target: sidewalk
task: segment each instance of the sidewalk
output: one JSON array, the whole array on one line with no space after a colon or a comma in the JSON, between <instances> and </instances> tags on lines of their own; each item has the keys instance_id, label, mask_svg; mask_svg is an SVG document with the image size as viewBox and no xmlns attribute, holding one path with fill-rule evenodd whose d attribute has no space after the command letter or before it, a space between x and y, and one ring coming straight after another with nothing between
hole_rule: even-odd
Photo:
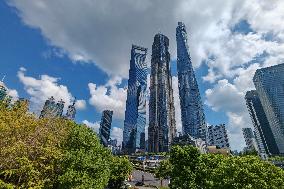
<instances>
[{"instance_id":1,"label":"sidewalk","mask_svg":"<svg viewBox=\"0 0 284 189\"><path fill-rule=\"evenodd\" d=\"M141 182L142 180L142 175L144 175L144 181L145 185L148 185L160 187L161 182L160 181L159 179L155 178L153 174L146 172L145 172L138 170L134 170L132 174L133 175L132 182L127 182L132 185L130 186L134 186L137 188L146 189L156 188L154 187L148 187L140 186L136 186L134 185L138 182ZM163 186L168 186L169 181L167 180L163 180Z\"/></svg>"}]
</instances>

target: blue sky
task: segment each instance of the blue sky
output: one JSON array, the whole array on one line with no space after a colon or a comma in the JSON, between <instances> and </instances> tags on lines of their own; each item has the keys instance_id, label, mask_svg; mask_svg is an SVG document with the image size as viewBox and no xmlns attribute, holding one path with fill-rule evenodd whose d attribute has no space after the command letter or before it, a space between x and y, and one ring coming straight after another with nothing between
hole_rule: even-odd
<instances>
[{"instance_id":1,"label":"blue sky","mask_svg":"<svg viewBox=\"0 0 284 189\"><path fill-rule=\"evenodd\" d=\"M17 91L19 97L31 99L31 110L38 111L47 97L54 94L56 98L62 97L68 105L75 96L80 102L76 116L76 122L83 122L97 130L102 110L107 108L114 109L114 116L112 137L121 140L122 134L130 51L132 43L149 48L148 63L150 65L151 44L155 33L160 31L170 37L171 62L175 95L175 99L179 99L177 95L175 29L178 21L184 21L190 34L189 38L192 60L196 70L196 75L204 104L205 113L207 122L211 124L226 123L229 133L232 149L241 150L244 146L244 141L241 134L241 127L252 127L247 113L243 97L246 91L254 88L251 79L256 69L279 63L283 60L284 27L277 25L278 20L268 21L272 17L277 17L284 13L279 6L273 6L260 3L256 0L249 3L242 1L241 6L236 11L237 1L227 2L219 0L213 4L203 0L198 3L189 1L181 1L175 4L170 1L165 1L160 7L158 2L144 1L133 2L128 0L124 0L117 4L110 1L103 2L83 0L82 2L61 0L57 1L18 1L11 0L0 2L0 45L1 67L0 77L6 75L5 84L9 89ZM194 9L203 8L208 12L200 13ZM180 113L177 109L177 122L180 126ZM158 5L162 11L153 11ZM179 110L178 100L174 103ZM265 26L260 25L260 20Z\"/></svg>"}]
</instances>

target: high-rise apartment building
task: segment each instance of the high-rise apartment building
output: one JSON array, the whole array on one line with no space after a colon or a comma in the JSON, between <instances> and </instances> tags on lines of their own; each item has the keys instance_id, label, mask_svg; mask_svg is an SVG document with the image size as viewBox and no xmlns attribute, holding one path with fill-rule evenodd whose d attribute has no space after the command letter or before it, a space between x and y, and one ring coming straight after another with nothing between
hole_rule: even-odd
<instances>
[{"instance_id":1,"label":"high-rise apartment building","mask_svg":"<svg viewBox=\"0 0 284 189\"><path fill-rule=\"evenodd\" d=\"M254 76L253 80L259 97L272 132L280 154L284 154L284 64L280 64L273 66L269 67L260 69L257 70Z\"/></svg>"},{"instance_id":2,"label":"high-rise apartment building","mask_svg":"<svg viewBox=\"0 0 284 189\"><path fill-rule=\"evenodd\" d=\"M181 117L183 134L188 134L196 138L200 138L206 142L206 131L207 129L203 107L199 90L195 75L193 68L189 51L187 35L186 27L182 22L178 22L178 25L176 29L177 54L177 65L179 88L179 93L181 112Z\"/></svg>"},{"instance_id":3,"label":"high-rise apartment building","mask_svg":"<svg viewBox=\"0 0 284 189\"><path fill-rule=\"evenodd\" d=\"M76 111L75 105L76 101L75 99L72 104L68 106L68 107L65 118L72 120L74 120L75 119Z\"/></svg>"},{"instance_id":4,"label":"high-rise apartment building","mask_svg":"<svg viewBox=\"0 0 284 189\"><path fill-rule=\"evenodd\" d=\"M125 152L132 153L138 151L145 151L145 137L146 115L147 79L147 65L145 59L146 59L147 49L145 48L134 45L132 45L131 54L129 76L128 85L126 106L124 126L123 137L123 148Z\"/></svg>"},{"instance_id":5,"label":"high-rise apartment building","mask_svg":"<svg viewBox=\"0 0 284 189\"><path fill-rule=\"evenodd\" d=\"M227 131L225 125L226 124L220 124L220 125L213 126L215 125L210 125L208 128L208 136L207 145L210 146L215 146L221 148L230 148L230 146L228 138Z\"/></svg>"},{"instance_id":6,"label":"high-rise apartment building","mask_svg":"<svg viewBox=\"0 0 284 189\"><path fill-rule=\"evenodd\" d=\"M102 112L102 116L100 124L99 134L101 141L102 144L107 147L109 142L110 136L110 132L111 128L112 120L113 111L109 110L105 110Z\"/></svg>"},{"instance_id":7,"label":"high-rise apartment building","mask_svg":"<svg viewBox=\"0 0 284 189\"><path fill-rule=\"evenodd\" d=\"M159 33L155 35L154 40L152 47L151 67L150 90L149 113L148 141L148 152L161 152L168 151L172 141L176 134L175 112L174 105L174 101L172 85L172 79L170 65L170 55L168 51L169 43L169 39L164 35Z\"/></svg>"},{"instance_id":8,"label":"high-rise apartment building","mask_svg":"<svg viewBox=\"0 0 284 189\"><path fill-rule=\"evenodd\" d=\"M254 151L252 150L258 151L258 149L255 137L253 132L251 128L242 128L244 138L246 143L247 149L247 150L252 151Z\"/></svg>"},{"instance_id":9,"label":"high-rise apartment building","mask_svg":"<svg viewBox=\"0 0 284 189\"><path fill-rule=\"evenodd\" d=\"M64 101L62 100L61 100L56 103L54 98L52 95L45 103L40 115L40 119L41 118L49 117L47 118L61 117L63 112L64 105Z\"/></svg>"},{"instance_id":10,"label":"high-rise apartment building","mask_svg":"<svg viewBox=\"0 0 284 189\"><path fill-rule=\"evenodd\" d=\"M7 89L2 81L1 83L0 81L0 100L4 100L6 98L7 94Z\"/></svg>"},{"instance_id":11,"label":"high-rise apartment building","mask_svg":"<svg viewBox=\"0 0 284 189\"><path fill-rule=\"evenodd\" d=\"M245 98L248 110L254 127L256 140L258 145L259 152L261 157L264 157L268 155L275 155L279 154L279 152L273 135L263 108L256 90L251 90L253 91L248 91L245 96Z\"/></svg>"}]
</instances>

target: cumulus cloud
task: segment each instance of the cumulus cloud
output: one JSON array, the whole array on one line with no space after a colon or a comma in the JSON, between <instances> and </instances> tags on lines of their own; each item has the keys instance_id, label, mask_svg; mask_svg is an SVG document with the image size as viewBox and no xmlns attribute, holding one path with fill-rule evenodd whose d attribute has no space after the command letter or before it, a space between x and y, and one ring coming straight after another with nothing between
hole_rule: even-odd
<instances>
[{"instance_id":1,"label":"cumulus cloud","mask_svg":"<svg viewBox=\"0 0 284 189\"><path fill-rule=\"evenodd\" d=\"M83 120L82 123L93 129L96 133L99 133L100 123L98 122L90 122L87 120Z\"/></svg>"},{"instance_id":2,"label":"cumulus cloud","mask_svg":"<svg viewBox=\"0 0 284 189\"><path fill-rule=\"evenodd\" d=\"M207 89L205 93L206 95L206 99L205 104L210 107L215 111L221 111L226 114L228 118L228 122L227 127L231 145L232 149L236 149L240 150L246 145L243 139L242 134L241 128L248 127L253 127L247 111L245 103L245 98L244 100L245 93L240 91L236 86L237 85L231 84L228 80L224 79L223 80L219 80L217 84L211 89Z\"/></svg>"},{"instance_id":3,"label":"cumulus cloud","mask_svg":"<svg viewBox=\"0 0 284 189\"><path fill-rule=\"evenodd\" d=\"M13 89L8 89L8 95L12 97L12 101L15 101L19 99L19 96L17 90Z\"/></svg>"},{"instance_id":4,"label":"cumulus cloud","mask_svg":"<svg viewBox=\"0 0 284 189\"><path fill-rule=\"evenodd\" d=\"M18 77L20 81L24 86L25 91L30 95L30 110L38 114L42 109L44 103L48 98L52 96L58 101L61 99L65 102L65 111L67 107L67 106L71 104L74 98L70 92L69 92L67 87L58 83L59 82L59 78L52 77L47 75L41 75L39 79L25 75L26 69L24 68L20 68L17 74ZM83 100L79 100L79 104L83 102Z\"/></svg>"},{"instance_id":5,"label":"cumulus cloud","mask_svg":"<svg viewBox=\"0 0 284 189\"><path fill-rule=\"evenodd\" d=\"M123 130L120 128L116 127L112 127L111 132L111 139L117 139L118 143L118 145L122 145L121 144L123 140Z\"/></svg>"},{"instance_id":6,"label":"cumulus cloud","mask_svg":"<svg viewBox=\"0 0 284 189\"><path fill-rule=\"evenodd\" d=\"M217 0L213 1L205 0L194 1L182 0L178 1L164 0L153 1L149 0L126 0L116 1L106 0L102 1L96 0L92 1L86 0L77 1L73 0L48 1L40 0L8 0L9 4L17 9L18 14L26 25L39 29L50 45L57 49L53 54L66 55L74 62L93 63L113 77L118 76L126 79L129 65L129 53L132 43L137 44L150 48L155 34L160 31L170 38L170 50L172 59L176 59L175 28L178 21L183 21L188 28L189 38L189 45L194 66L198 67L204 62L208 67L208 74L202 78L205 82L209 82L213 85L206 93L206 104L216 111L224 111L229 119L229 124L240 125L242 120L246 120L245 107L243 97L245 91L254 88L251 78L257 68L278 64L284 62L284 26L283 22L284 12L284 1L276 0L267 1L263 0ZM124 114L126 90L115 85L108 84L101 86L89 83L91 95L89 102L100 111L106 108L115 110L114 115L122 119ZM248 32L234 31L235 26L243 21L247 22ZM179 118L179 105L177 95L175 91L175 99L177 122ZM228 131L234 133L233 129Z\"/></svg>"},{"instance_id":7,"label":"cumulus cloud","mask_svg":"<svg viewBox=\"0 0 284 189\"><path fill-rule=\"evenodd\" d=\"M84 100L76 100L75 106L77 108L75 109L82 110L86 109L86 101Z\"/></svg>"},{"instance_id":8,"label":"cumulus cloud","mask_svg":"<svg viewBox=\"0 0 284 189\"><path fill-rule=\"evenodd\" d=\"M217 84L215 85L213 89L207 89L205 93L206 97L206 99L205 104L212 108L215 111L223 110L224 111L240 112L245 110L244 94L238 91L236 87L232 84L227 81L229 80L224 79L223 80L219 80Z\"/></svg>"},{"instance_id":9,"label":"cumulus cloud","mask_svg":"<svg viewBox=\"0 0 284 189\"><path fill-rule=\"evenodd\" d=\"M127 89L118 86L121 84L121 79L120 77L116 77L111 79L104 85L98 86L94 83L90 83L88 84L91 97L90 96L89 103L95 107L97 111L101 112L106 109L114 111L113 116L114 117L120 119L124 119L125 104L126 104Z\"/></svg>"},{"instance_id":10,"label":"cumulus cloud","mask_svg":"<svg viewBox=\"0 0 284 189\"><path fill-rule=\"evenodd\" d=\"M283 27L279 27L282 22L280 18L283 16L283 2L279 1L271 1L268 5L261 0L246 1L242 0L234 0L230 1L222 0L211 2L207 0L193 1L182 0L177 2L169 0L160 0L156 1L144 0L133 1L131 0L113 1L107 0L103 1L94 1L84 0L80 1L60 0L62 1L26 0L20 1L10 0L9 4L17 8L18 12L24 23L32 27L40 29L44 37L46 37L51 45L55 46L61 49L74 61L89 62L93 62L108 73L115 74L126 77L129 59L129 51L132 43L140 44L149 48L153 40L153 36L160 31L169 36L171 43L171 51L174 58L176 54L175 42L175 28L178 21L184 21L188 27L191 35L190 43L194 66L200 65L202 60L207 58L213 55L216 56L216 62L223 64L219 69L224 75L229 73L225 71L230 69L232 65L239 64L246 62L257 53L262 51L266 46L259 34L251 34L247 36L239 35L232 35L230 28L241 20L246 18L254 31L261 31L262 35L274 29L278 29L275 35L283 35ZM271 19L274 17L279 19ZM221 64L214 64L218 66Z\"/></svg>"},{"instance_id":11,"label":"cumulus cloud","mask_svg":"<svg viewBox=\"0 0 284 189\"><path fill-rule=\"evenodd\" d=\"M4 86L7 90L7 94L12 98L12 102L13 102L19 99L19 96L17 90L8 88L5 84L4 82L0 81L0 85Z\"/></svg>"}]
</instances>

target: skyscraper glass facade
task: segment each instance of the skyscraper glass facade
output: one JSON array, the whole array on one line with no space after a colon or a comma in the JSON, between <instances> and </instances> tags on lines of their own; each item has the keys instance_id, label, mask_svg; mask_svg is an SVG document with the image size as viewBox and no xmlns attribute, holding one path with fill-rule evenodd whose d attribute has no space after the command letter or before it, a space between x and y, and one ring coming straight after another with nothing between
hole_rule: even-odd
<instances>
[{"instance_id":1,"label":"skyscraper glass facade","mask_svg":"<svg viewBox=\"0 0 284 189\"><path fill-rule=\"evenodd\" d=\"M145 136L146 114L147 76L147 65L145 60L147 53L147 49L145 48L134 45L132 45L129 75L128 85L126 106L124 126L123 137L123 149L130 153L135 152L140 150L143 151L145 150Z\"/></svg>"},{"instance_id":2,"label":"skyscraper glass facade","mask_svg":"<svg viewBox=\"0 0 284 189\"><path fill-rule=\"evenodd\" d=\"M159 33L155 35L154 40L152 47L151 69L150 88L149 115L148 140L148 152L161 152L168 151L172 141L176 134L175 112L174 105L173 93L172 84L172 79L170 67L170 55L168 51L169 44L169 40L166 36Z\"/></svg>"},{"instance_id":3,"label":"skyscraper glass facade","mask_svg":"<svg viewBox=\"0 0 284 189\"><path fill-rule=\"evenodd\" d=\"M260 69L257 70L254 76L253 80L258 94L266 116L268 120L270 126L276 143L279 151L282 154L284 154L284 64L280 64L278 65Z\"/></svg>"},{"instance_id":4,"label":"skyscraper glass facade","mask_svg":"<svg viewBox=\"0 0 284 189\"><path fill-rule=\"evenodd\" d=\"M110 134L112 119L113 111L108 110L104 110L102 114L102 118L101 119L99 133L101 141L101 142L104 146L108 146L108 145L110 138Z\"/></svg>"},{"instance_id":5,"label":"skyscraper glass facade","mask_svg":"<svg viewBox=\"0 0 284 189\"><path fill-rule=\"evenodd\" d=\"M177 54L177 65L179 88L179 94L181 110L181 117L183 134L188 134L193 137L200 138L206 141L206 133L207 127L206 125L204 112L199 90L192 64L188 46L187 33L185 25L181 22L178 22L178 25L176 29Z\"/></svg>"},{"instance_id":6,"label":"skyscraper glass facade","mask_svg":"<svg viewBox=\"0 0 284 189\"><path fill-rule=\"evenodd\" d=\"M258 145L260 155L262 156L271 155L275 155L279 154L279 152L268 121L263 108L256 90L252 90L247 92L245 97L248 110L254 127L256 140Z\"/></svg>"}]
</instances>

